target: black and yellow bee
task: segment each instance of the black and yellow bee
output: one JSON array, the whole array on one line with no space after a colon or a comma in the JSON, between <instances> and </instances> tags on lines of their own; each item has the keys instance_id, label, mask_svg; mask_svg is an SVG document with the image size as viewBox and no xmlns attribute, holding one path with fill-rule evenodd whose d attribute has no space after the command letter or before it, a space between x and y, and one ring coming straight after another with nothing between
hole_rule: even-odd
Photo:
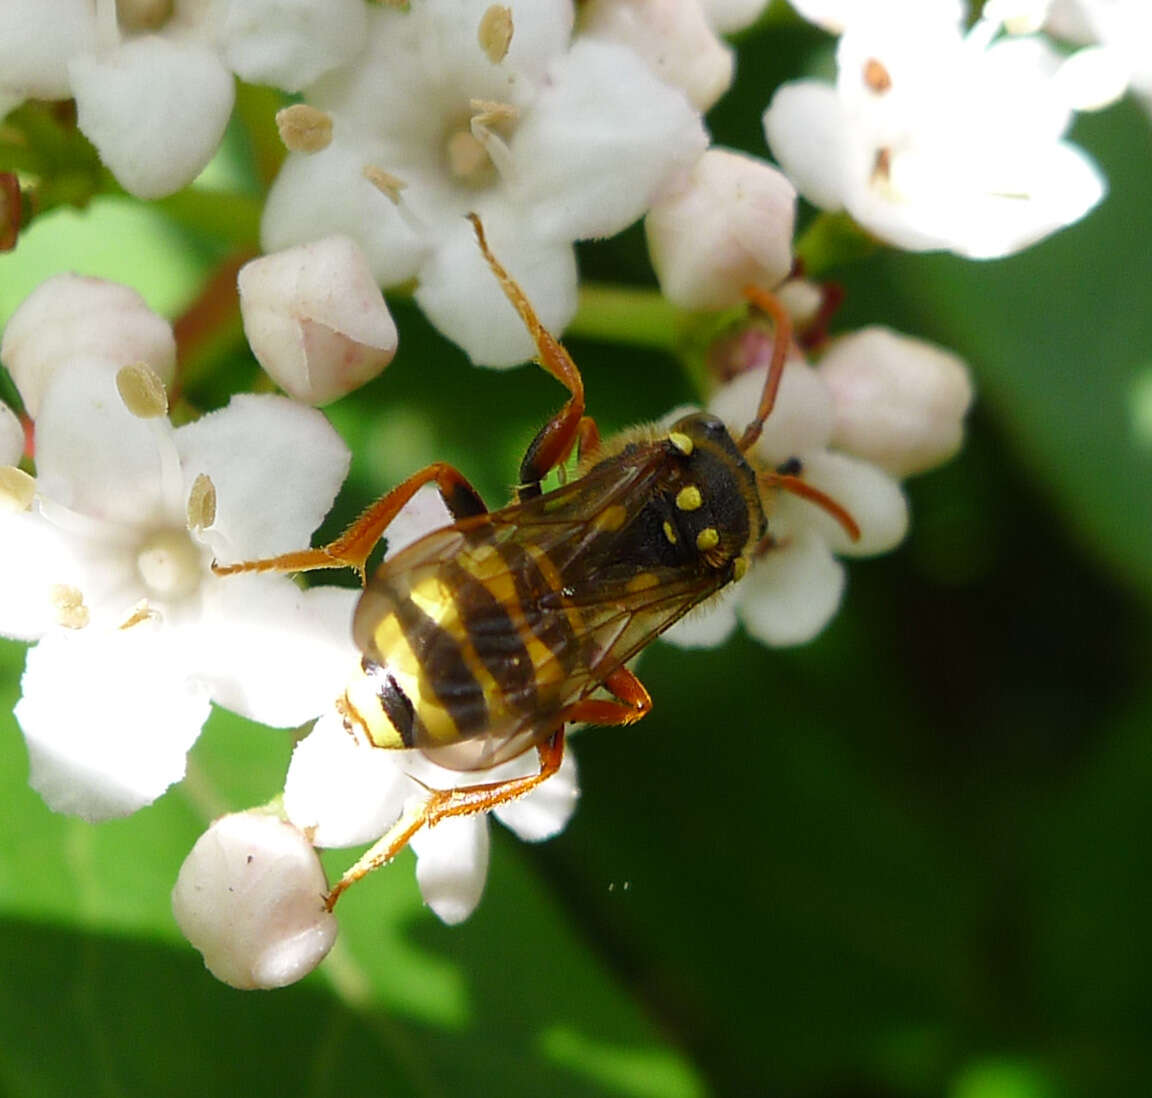
<instances>
[{"instance_id":1,"label":"black and yellow bee","mask_svg":"<svg viewBox=\"0 0 1152 1098\"><path fill-rule=\"evenodd\" d=\"M362 654L361 671L337 703L349 732L379 749L418 749L440 765L462 772L482 770L537 748L540 771L528 777L432 792L422 809L404 818L335 885L328 907L350 883L393 858L417 830L449 816L484 811L524 794L555 773L563 759L565 725L575 722L623 726L642 718L652 706L648 692L626 664L673 623L743 575L753 557L772 548L762 498L767 487L795 492L817 501L853 531L851 516L789 471L756 471L747 458L773 405L791 337L788 317L771 296L748 292L775 324L775 351L756 414L738 440L715 415L690 413L667 429L635 428L603 443L585 409L582 377L566 350L543 328L522 292L488 249L481 223L473 216L477 238L488 263L534 338L541 365L569 389L569 400L534 438L522 462L515 502L491 513L458 470L438 462L411 476L372 506L335 543L264 561L217 566L218 573L351 566L359 571L394 517L422 485L435 483L454 519L384 561L363 592L354 616L353 636ZM544 494L540 483L577 451L577 473L568 483Z\"/></svg>"}]
</instances>

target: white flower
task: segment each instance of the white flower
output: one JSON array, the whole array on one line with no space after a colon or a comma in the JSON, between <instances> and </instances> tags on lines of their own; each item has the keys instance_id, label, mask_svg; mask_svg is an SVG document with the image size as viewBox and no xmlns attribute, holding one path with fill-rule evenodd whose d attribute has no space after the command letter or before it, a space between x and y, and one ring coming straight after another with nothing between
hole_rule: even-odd
<instances>
[{"instance_id":1,"label":"white flower","mask_svg":"<svg viewBox=\"0 0 1152 1098\"><path fill-rule=\"evenodd\" d=\"M785 367L776 405L749 457L757 468L793 473L843 507L859 527L860 538L853 540L840 522L817 504L774 487L765 493L769 533L774 542L729 595L690 616L664 635L666 639L689 648L719 644L741 619L750 634L768 645L779 646L805 643L823 629L838 608L845 584L845 569L837 557L873 556L893 549L905 536L908 521L907 504L897 480L865 460L831 449L836 412L831 393L816 372L795 355ZM764 381L765 369L748 370L719 390L708 407L739 434L756 407Z\"/></svg>"},{"instance_id":2,"label":"white flower","mask_svg":"<svg viewBox=\"0 0 1152 1098\"><path fill-rule=\"evenodd\" d=\"M39 412L41 397L57 368L66 363L83 363L112 373L126 365L145 362L166 386L175 377L176 347L170 324L150 310L142 297L134 289L101 279L63 273L47 279L24 300L6 324L0 346L0 360L6 366L23 399L28 415L35 419Z\"/></svg>"},{"instance_id":3,"label":"white flower","mask_svg":"<svg viewBox=\"0 0 1152 1098\"><path fill-rule=\"evenodd\" d=\"M710 24L719 34L733 34L748 27L757 20L768 5L768 0L700 0L701 6Z\"/></svg>"},{"instance_id":4,"label":"white flower","mask_svg":"<svg viewBox=\"0 0 1152 1098\"><path fill-rule=\"evenodd\" d=\"M281 819L257 812L228 815L214 822L197 842L183 864L172 892L173 913L184 935L204 956L205 966L220 980L238 989L279 988L296 982L319 965L334 944L338 929L337 920L324 906L327 882L315 850L300 831Z\"/></svg>"},{"instance_id":5,"label":"white flower","mask_svg":"<svg viewBox=\"0 0 1152 1098\"><path fill-rule=\"evenodd\" d=\"M94 818L128 813L150 802L183 775L185 753L200 731L211 700L268 724L291 727L320 712L339 689L352 653L348 632L354 592L319 588L303 592L283 575L215 576L209 568L213 557L232 561L273 555L303 546L329 507L348 467L348 450L319 413L275 396L237 396L229 407L175 430L164 415L164 388L149 369L134 365L113 373L107 360L83 360L57 366L42 393L36 428L37 480L26 478L25 509L0 517L0 634L40 642L29 654L17 715L28 742L33 784L53 808Z\"/></svg>"},{"instance_id":6,"label":"white flower","mask_svg":"<svg viewBox=\"0 0 1152 1098\"><path fill-rule=\"evenodd\" d=\"M765 131L775 156L802 194L826 210L846 209L861 225L883 239L909 250L949 250L975 259L1012 254L1084 216L1104 196L1104 181L1088 156L1062 138L1072 118L1068 79L1061 79L1061 56L1039 37L997 38L998 23L983 18L966 34L944 5L892 2L864 4L871 17L850 19L837 48L838 81L835 87L811 79L789 83L777 91L765 116Z\"/></svg>"},{"instance_id":7,"label":"white flower","mask_svg":"<svg viewBox=\"0 0 1152 1098\"><path fill-rule=\"evenodd\" d=\"M1077 42L1096 42L1100 49L1078 51L1072 59L1086 53L1093 57L1093 68L1098 65L1127 84L1141 97L1146 109L1152 109L1152 5L1145 0L1053 0L1048 27L1054 33Z\"/></svg>"},{"instance_id":8,"label":"white flower","mask_svg":"<svg viewBox=\"0 0 1152 1098\"><path fill-rule=\"evenodd\" d=\"M125 189L142 198L159 198L191 182L213 155L229 118L234 100L234 73L251 82L272 84L293 92L354 54L362 42L364 16L362 0L179 0L166 8L146 0L7 0L0 10L0 89L18 97L76 98L78 124Z\"/></svg>"},{"instance_id":9,"label":"white flower","mask_svg":"<svg viewBox=\"0 0 1152 1098\"><path fill-rule=\"evenodd\" d=\"M334 236L253 260L239 271L238 283L245 334L256 358L275 381L294 398L319 406L336 400L377 376L391 360L397 347L397 333L392 317L359 247L347 237Z\"/></svg>"},{"instance_id":10,"label":"white flower","mask_svg":"<svg viewBox=\"0 0 1152 1098\"><path fill-rule=\"evenodd\" d=\"M649 250L664 296L675 304L687 309L720 309L742 303L745 286L775 287L791 270L796 191L779 171L756 158L714 147L705 152L688 174L654 203L645 220Z\"/></svg>"},{"instance_id":11,"label":"white flower","mask_svg":"<svg viewBox=\"0 0 1152 1098\"><path fill-rule=\"evenodd\" d=\"M614 41L634 49L662 81L682 89L699 111L709 110L731 86L734 69L734 52L714 33L698 0L590 0L582 6L580 26L582 33L607 41Z\"/></svg>"},{"instance_id":12,"label":"white flower","mask_svg":"<svg viewBox=\"0 0 1152 1098\"><path fill-rule=\"evenodd\" d=\"M956 354L883 327L871 326L831 341L816 370L831 392L837 418L830 443L835 447L872 462L897 477L906 477L936 467L953 456L962 446L964 418L973 397L968 368Z\"/></svg>"},{"instance_id":13,"label":"white flower","mask_svg":"<svg viewBox=\"0 0 1152 1098\"><path fill-rule=\"evenodd\" d=\"M289 155L268 199L263 222L263 245L270 251L338 231L353 237L364 248L378 282L387 286L418 278L417 301L435 325L484 365L510 365L532 357L533 343L484 262L464 213L474 211L482 217L492 250L522 286L546 327L558 332L575 311L577 280L572 241L615 233L640 216L677 170L690 166L706 145L702 124L681 93L659 82L636 55L621 46L586 39L569 45L572 11L568 0L546 0L514 8L511 36L477 35L491 5L482 0L425 0L406 11L382 8L371 10L367 47L355 63L308 89L308 102L333 116L332 142L318 153Z\"/></svg>"},{"instance_id":14,"label":"white flower","mask_svg":"<svg viewBox=\"0 0 1152 1098\"><path fill-rule=\"evenodd\" d=\"M460 773L433 764L416 751L393 751L367 746L348 734L339 715L334 709L319 719L311 734L296 747L287 777L283 801L288 816L296 826L309 831L318 846L349 846L377 839L398 819L405 808L428 797L428 789L446 789L509 779L534 773L537 761L534 751L489 770ZM484 815L450 818L417 834L410 843L418 858L417 879L426 902L444 922L457 923L467 918L480 900L487 871L489 840ZM562 831L573 811L578 794L575 762L570 748L559 771L525 797L498 807L493 814L524 841L541 841Z\"/></svg>"},{"instance_id":15,"label":"white flower","mask_svg":"<svg viewBox=\"0 0 1152 1098\"><path fill-rule=\"evenodd\" d=\"M8 405L0 400L0 466L16 466L25 450L25 440L24 431L19 419Z\"/></svg>"}]
</instances>

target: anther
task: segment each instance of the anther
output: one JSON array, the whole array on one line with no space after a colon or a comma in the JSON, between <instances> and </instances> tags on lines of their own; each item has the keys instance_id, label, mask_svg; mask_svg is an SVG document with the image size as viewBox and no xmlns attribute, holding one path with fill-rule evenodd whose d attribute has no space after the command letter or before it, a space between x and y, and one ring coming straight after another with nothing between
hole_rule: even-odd
<instances>
[{"instance_id":1,"label":"anther","mask_svg":"<svg viewBox=\"0 0 1152 1098\"><path fill-rule=\"evenodd\" d=\"M197 474L189 493L186 509L187 526L190 530L207 529L214 524L216 516L217 497L213 482L205 473Z\"/></svg>"},{"instance_id":2,"label":"anther","mask_svg":"<svg viewBox=\"0 0 1152 1098\"><path fill-rule=\"evenodd\" d=\"M1 466L0 471L0 514L12 514L25 511L30 507L35 497L36 489L36 481L31 475L14 466Z\"/></svg>"},{"instance_id":3,"label":"anther","mask_svg":"<svg viewBox=\"0 0 1152 1098\"><path fill-rule=\"evenodd\" d=\"M163 381L155 371L144 362L120 368L116 376L116 384L121 400L132 415L141 419L151 419L165 416L168 411L168 401L167 394Z\"/></svg>"},{"instance_id":4,"label":"anther","mask_svg":"<svg viewBox=\"0 0 1152 1098\"><path fill-rule=\"evenodd\" d=\"M392 201L394 205L399 205L402 190L406 188L407 183L398 177L376 166L370 164L364 166L362 170L363 177Z\"/></svg>"},{"instance_id":5,"label":"anther","mask_svg":"<svg viewBox=\"0 0 1152 1098\"><path fill-rule=\"evenodd\" d=\"M87 626L90 620L90 613L84 602L83 593L74 586L63 584L52 585L48 595L58 624L67 629L81 629Z\"/></svg>"},{"instance_id":6,"label":"anther","mask_svg":"<svg viewBox=\"0 0 1152 1098\"><path fill-rule=\"evenodd\" d=\"M689 512L697 510L702 504L702 496L698 487L694 485L689 485L680 490L676 497L675 503L678 510Z\"/></svg>"},{"instance_id":7,"label":"anther","mask_svg":"<svg viewBox=\"0 0 1152 1098\"><path fill-rule=\"evenodd\" d=\"M870 58L865 62L863 76L865 85L873 92L881 94L889 90L892 86L892 78L886 67L878 59Z\"/></svg>"},{"instance_id":8,"label":"anther","mask_svg":"<svg viewBox=\"0 0 1152 1098\"><path fill-rule=\"evenodd\" d=\"M315 153L327 147L332 140L333 120L328 113L308 104L298 103L278 111L274 117L281 141L290 152Z\"/></svg>"},{"instance_id":9,"label":"anther","mask_svg":"<svg viewBox=\"0 0 1152 1098\"><path fill-rule=\"evenodd\" d=\"M477 41L490 62L494 64L500 63L507 54L514 31L511 9L503 5L493 4L485 11L478 26Z\"/></svg>"}]
</instances>

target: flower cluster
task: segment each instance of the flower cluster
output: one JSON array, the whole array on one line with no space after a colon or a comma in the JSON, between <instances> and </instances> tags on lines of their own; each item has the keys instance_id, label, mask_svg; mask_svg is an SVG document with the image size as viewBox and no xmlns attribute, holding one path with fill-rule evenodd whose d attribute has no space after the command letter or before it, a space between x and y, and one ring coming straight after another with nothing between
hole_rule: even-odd
<instances>
[{"instance_id":1,"label":"flower cluster","mask_svg":"<svg viewBox=\"0 0 1152 1098\"><path fill-rule=\"evenodd\" d=\"M547 328L558 335L578 311L577 242L615 235L640 219L660 293L686 327L711 332L706 358L718 385L701 399L739 435L755 411L773 355L787 355L773 412L746 457L760 474L769 533L740 586L671 629L666 639L688 646L721 643L738 625L770 646L808 642L832 619L846 585L842 558L885 553L903 540L910 521L900 479L930 470L958 451L972 394L967 367L952 353L877 325L826 340L828 293L798 273L793 251L798 195L893 246L989 259L1014 253L1083 217L1105 194L1100 171L1065 135L1074 115L1148 83L1119 4L990 1L971 24L962 0L793 0L798 13L837 35L835 84L806 78L763 92L765 135L779 168L753 153L712 146L702 118L733 82L732 33L756 21L764 0L542 0L504 5L481 0L414 0L405 7L346 0L230 0L168 3L12 0L0 9L0 116L31 99L74 99L77 124L121 187L140 199L161 198L192 182L212 157L233 114L235 77L301 95L275 117L287 154L262 203L262 255L240 269L236 302L253 355L287 396L238 392L217 411L168 407L182 385L174 329L129 288L68 273L49 278L6 322L0 353L23 409L0 404L0 635L31 643L16 713L31 759L31 782L53 809L95 819L135 812L176 783L212 704L281 729L315 724L296 746L277 806L219 820L189 856L173 894L177 920L219 978L240 987L283 986L321 962L337 933L316 848L354 846L382 837L433 791L530 775L530 753L465 777L411 751L382 749L353 738L338 700L361 658L350 634L356 591L298 584L278 570L220 574L215 562L255 562L305 549L349 470L350 451L317 407L353 393L393 360L399 335L380 288L408 290L432 324L482 366L515 366L536 352L532 331L486 263L466 214L479 215L491 248ZM486 814L448 818L411 838L423 897L446 923L467 918L484 889L489 845ZM570 751L557 775L493 813L521 839L545 839L565 827L579 792ZM386 527L388 553L453 520L433 490L422 490ZM749 287L775 292L803 340L748 316ZM1064 56L1039 30L1047 17L1052 31L1101 44ZM23 215L0 205L0 231Z\"/></svg>"}]
</instances>

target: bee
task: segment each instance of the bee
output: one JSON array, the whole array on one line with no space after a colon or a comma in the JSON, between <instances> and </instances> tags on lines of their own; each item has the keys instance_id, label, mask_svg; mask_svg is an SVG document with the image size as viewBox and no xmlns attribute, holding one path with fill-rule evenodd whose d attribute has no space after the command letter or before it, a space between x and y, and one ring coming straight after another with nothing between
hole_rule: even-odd
<instances>
[{"instance_id":1,"label":"bee","mask_svg":"<svg viewBox=\"0 0 1152 1098\"><path fill-rule=\"evenodd\" d=\"M773 354L756 413L739 439L716 416L696 411L666 428L638 427L602 442L594 420L585 414L583 378L567 351L540 323L528 299L489 249L479 217L470 215L483 256L533 338L539 364L569 390L568 400L534 437L522 461L513 503L490 512L460 471L437 462L414 474L376 502L333 543L276 558L213 566L218 573L352 567L363 577L368 556L398 512L424 484L434 483L454 520L386 559L367 583L354 613L353 636L362 655L360 669L336 704L350 734L382 750L418 749L434 762L463 774L491 767L536 749L538 772L510 780L431 791L425 804L408 812L334 885L327 900L329 910L349 884L393 859L417 831L450 816L486 811L526 793L555 774L562 762L568 724L629 725L649 713L652 698L627 664L655 637L743 576L753 558L772 549L763 499L766 488L794 492L818 503L858 536L850 515L788 468L758 472L747 458L774 404L791 338L790 319L773 297L750 288L747 293L776 329ZM576 475L551 492L541 490L544 478L576 454Z\"/></svg>"}]
</instances>

